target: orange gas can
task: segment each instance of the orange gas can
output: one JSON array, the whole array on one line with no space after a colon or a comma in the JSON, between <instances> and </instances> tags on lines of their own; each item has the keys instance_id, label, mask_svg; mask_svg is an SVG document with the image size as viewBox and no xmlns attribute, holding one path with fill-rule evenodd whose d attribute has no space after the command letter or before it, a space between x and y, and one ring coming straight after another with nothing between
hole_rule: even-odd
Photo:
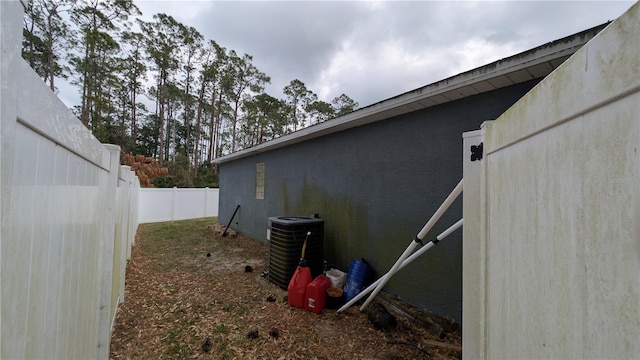
<instances>
[{"instance_id":1,"label":"orange gas can","mask_svg":"<svg viewBox=\"0 0 640 360\"><path fill-rule=\"evenodd\" d=\"M318 313L325 307L326 301L326 290L331 286L331 282L330 278L324 275L320 275L307 285L305 298L306 300L304 305L306 310L316 313Z\"/></svg>"}]
</instances>

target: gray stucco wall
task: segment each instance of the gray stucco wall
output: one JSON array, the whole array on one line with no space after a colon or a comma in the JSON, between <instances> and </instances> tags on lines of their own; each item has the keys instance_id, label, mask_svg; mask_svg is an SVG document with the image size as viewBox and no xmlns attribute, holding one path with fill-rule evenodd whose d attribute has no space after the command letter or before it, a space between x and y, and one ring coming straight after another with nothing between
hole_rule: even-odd
<instances>
[{"instance_id":1,"label":"gray stucco wall","mask_svg":"<svg viewBox=\"0 0 640 360\"><path fill-rule=\"evenodd\" d=\"M536 84L538 80L478 95L278 149L221 164L219 222L227 224L237 204L242 205L231 228L266 244L267 217L272 216L310 216L315 213L325 220L324 255L329 262L346 271L351 260L364 258L373 266L376 278L388 270L462 177L462 132L478 129L483 121L496 118ZM441 314L452 316L460 323L462 315L462 234L459 230L398 273L385 287L385 291L396 294L408 302ZM425 243L462 217L462 201L458 199L427 236ZM265 163L265 200L255 200L256 163Z\"/></svg>"}]
</instances>

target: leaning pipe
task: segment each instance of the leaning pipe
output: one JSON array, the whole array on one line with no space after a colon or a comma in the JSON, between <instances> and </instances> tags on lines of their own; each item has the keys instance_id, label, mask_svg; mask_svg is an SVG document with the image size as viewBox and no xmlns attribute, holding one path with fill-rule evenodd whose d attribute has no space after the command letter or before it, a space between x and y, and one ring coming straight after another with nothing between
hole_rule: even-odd
<instances>
[{"instance_id":1,"label":"leaning pipe","mask_svg":"<svg viewBox=\"0 0 640 360\"><path fill-rule=\"evenodd\" d=\"M236 214L240 207L240 205L238 204L233 213L233 214L222 235L222 237L226 237L227 236L227 232Z\"/></svg>"},{"instance_id":2,"label":"leaning pipe","mask_svg":"<svg viewBox=\"0 0 640 360\"><path fill-rule=\"evenodd\" d=\"M397 271L400 265L413 251L421 242L422 240L458 196L463 191L463 179L462 179L429 220L396 262L383 278L381 282L374 290L370 296L361 307L360 310L363 311L384 286Z\"/></svg>"},{"instance_id":3,"label":"leaning pipe","mask_svg":"<svg viewBox=\"0 0 640 360\"><path fill-rule=\"evenodd\" d=\"M399 267L398 271L406 266L438 243L463 225L463 219L461 219L443 232L436 237L436 240L432 240L427 244L422 247L410 256L405 259ZM345 310L351 306L367 294L371 292L382 280L382 278L380 278L370 285L353 298L336 311L341 312Z\"/></svg>"}]
</instances>

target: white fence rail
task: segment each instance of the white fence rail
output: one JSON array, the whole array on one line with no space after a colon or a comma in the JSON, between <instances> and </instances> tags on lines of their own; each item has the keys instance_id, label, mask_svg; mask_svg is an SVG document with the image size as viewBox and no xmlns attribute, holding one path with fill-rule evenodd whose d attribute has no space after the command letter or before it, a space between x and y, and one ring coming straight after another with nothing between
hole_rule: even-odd
<instances>
[{"instance_id":1,"label":"white fence rail","mask_svg":"<svg viewBox=\"0 0 640 360\"><path fill-rule=\"evenodd\" d=\"M137 224L137 177L126 167L120 168L120 147L100 144L21 58L23 6L19 1L1 1L0 6L1 71L0 180L1 223L0 240L0 291L2 295L0 309L0 359L37 359L48 358L71 359L108 358L111 328L118 304L124 299L124 272Z\"/></svg>"},{"instance_id":2,"label":"white fence rail","mask_svg":"<svg viewBox=\"0 0 640 360\"><path fill-rule=\"evenodd\" d=\"M219 190L206 188L190 188L186 189L180 188L163 189L149 188L141 188L139 191L139 223L147 223L191 219L218 216L218 208Z\"/></svg>"}]
</instances>

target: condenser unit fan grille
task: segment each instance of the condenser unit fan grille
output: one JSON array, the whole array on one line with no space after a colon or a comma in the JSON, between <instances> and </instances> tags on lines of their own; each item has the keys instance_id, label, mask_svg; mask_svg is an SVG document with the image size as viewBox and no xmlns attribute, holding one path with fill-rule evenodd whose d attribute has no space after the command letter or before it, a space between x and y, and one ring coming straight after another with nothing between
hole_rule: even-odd
<instances>
[{"instance_id":1,"label":"condenser unit fan grille","mask_svg":"<svg viewBox=\"0 0 640 360\"><path fill-rule=\"evenodd\" d=\"M314 277L320 274L322 270L323 258L323 240L324 222L322 219L303 217L269 217L268 234L270 246L268 280L281 287L286 289L293 274L299 263L303 244L308 232L311 232L308 238L305 256L306 261Z\"/></svg>"}]
</instances>

